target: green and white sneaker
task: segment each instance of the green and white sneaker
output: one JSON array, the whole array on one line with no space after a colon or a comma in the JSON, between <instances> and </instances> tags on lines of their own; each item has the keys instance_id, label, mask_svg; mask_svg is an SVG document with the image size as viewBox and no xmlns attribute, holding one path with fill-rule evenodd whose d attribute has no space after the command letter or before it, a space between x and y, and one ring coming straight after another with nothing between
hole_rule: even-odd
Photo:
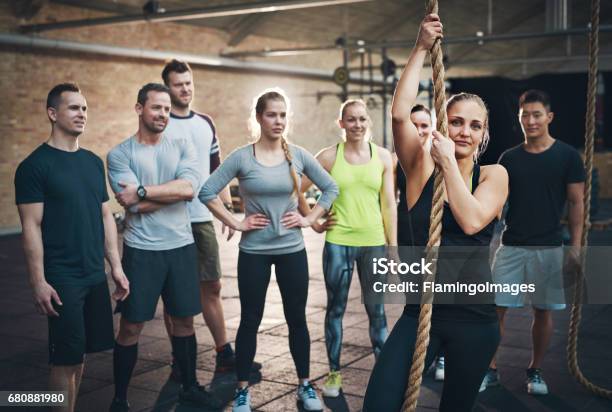
<instances>
[{"instance_id":1,"label":"green and white sneaker","mask_svg":"<svg viewBox=\"0 0 612 412\"><path fill-rule=\"evenodd\" d=\"M330 371L324 383L322 391L323 392L323 396L328 397L338 397L342 386L342 377L339 371Z\"/></svg>"}]
</instances>

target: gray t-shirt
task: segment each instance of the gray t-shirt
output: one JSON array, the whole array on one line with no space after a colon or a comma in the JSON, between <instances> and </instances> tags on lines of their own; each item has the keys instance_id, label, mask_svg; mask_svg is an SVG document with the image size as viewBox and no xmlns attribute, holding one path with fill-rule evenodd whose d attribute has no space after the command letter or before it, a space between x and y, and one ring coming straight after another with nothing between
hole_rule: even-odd
<instances>
[{"instance_id":1,"label":"gray t-shirt","mask_svg":"<svg viewBox=\"0 0 612 412\"><path fill-rule=\"evenodd\" d=\"M120 182L142 185L159 185L177 179L188 180L197 194L199 183L198 165L194 148L189 138L175 138L171 139L164 135L156 145L145 145L138 142L134 135L113 148L107 156L108 176L111 187L116 194L121 191ZM123 236L125 244L134 248L146 250L168 250L181 247L194 242L186 200L166 205L153 213L136 213L126 210L126 228Z\"/></svg>"},{"instance_id":2,"label":"gray t-shirt","mask_svg":"<svg viewBox=\"0 0 612 412\"><path fill-rule=\"evenodd\" d=\"M247 216L258 213L265 214L271 222L266 228L243 232L239 246L242 251L249 253L270 255L294 253L305 248L300 228L286 229L280 221L285 213L297 210L298 205L297 196L291 196L294 188L288 162L284 161L274 166L265 166L258 162L254 154L253 145L247 145L235 150L208 179L199 193L199 199L204 203L214 200L218 194L234 177L238 178L240 192ZM304 174L323 192L317 204L328 210L338 194L338 187L331 177L310 153L298 146L288 145L292 154L294 166L299 178Z\"/></svg>"}]
</instances>

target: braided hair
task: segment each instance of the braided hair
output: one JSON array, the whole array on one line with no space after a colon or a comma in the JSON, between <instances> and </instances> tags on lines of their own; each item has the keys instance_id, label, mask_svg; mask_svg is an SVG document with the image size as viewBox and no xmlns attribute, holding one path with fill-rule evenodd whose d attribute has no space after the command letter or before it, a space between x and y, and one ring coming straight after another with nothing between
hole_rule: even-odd
<instances>
[{"instance_id":1,"label":"braided hair","mask_svg":"<svg viewBox=\"0 0 612 412\"><path fill-rule=\"evenodd\" d=\"M253 121L258 116L262 116L267 106L267 102L271 100L282 101L287 107L287 111L289 109L288 100L285 96L281 88L275 88L273 89L267 89L259 95L255 101L251 118L251 130L252 134L257 133L256 138L257 140L259 137L259 128L254 126ZM281 138L281 145L286 159L289 166L290 172L293 182L294 189L291 195L297 195L300 193L299 180L297 173L293 164L293 158L284 132Z\"/></svg>"}]
</instances>

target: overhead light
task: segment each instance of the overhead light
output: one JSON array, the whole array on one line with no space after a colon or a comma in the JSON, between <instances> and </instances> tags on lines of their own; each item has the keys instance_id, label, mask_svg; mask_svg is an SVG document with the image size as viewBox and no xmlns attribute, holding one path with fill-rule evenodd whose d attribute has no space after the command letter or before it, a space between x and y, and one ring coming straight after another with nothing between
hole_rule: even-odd
<instances>
[{"instance_id":1,"label":"overhead light","mask_svg":"<svg viewBox=\"0 0 612 412\"><path fill-rule=\"evenodd\" d=\"M484 35L483 31L477 31L475 36L480 38L484 37ZM479 40L478 43L478 45L482 46L484 44L483 40Z\"/></svg>"},{"instance_id":2,"label":"overhead light","mask_svg":"<svg viewBox=\"0 0 612 412\"><path fill-rule=\"evenodd\" d=\"M360 40L356 40L356 45L360 47L356 50L357 52L358 53L365 53L366 51L366 49L360 46L364 46L366 42L364 40L358 39Z\"/></svg>"}]
</instances>

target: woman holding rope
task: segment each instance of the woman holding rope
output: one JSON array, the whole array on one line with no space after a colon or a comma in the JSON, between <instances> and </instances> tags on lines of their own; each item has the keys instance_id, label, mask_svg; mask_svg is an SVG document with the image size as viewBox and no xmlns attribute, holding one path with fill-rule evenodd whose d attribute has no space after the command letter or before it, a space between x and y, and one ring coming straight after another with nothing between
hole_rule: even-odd
<instances>
[{"instance_id":1,"label":"woman holding rope","mask_svg":"<svg viewBox=\"0 0 612 412\"><path fill-rule=\"evenodd\" d=\"M488 113L483 101L476 95L461 93L450 98L446 107L449 126L449 139L433 131L431 152L425 151L416 128L409 118L417 96L420 71L427 54L437 39L442 37L442 25L437 15L431 13L422 21L416 43L397 86L392 107L394 141L399 162L408 177L406 184L406 200L412 222L412 228L398 227L398 231L412 230L413 246L423 247L427 244L434 184L434 170L436 166L442 174L446 191L442 228L441 246L458 246L462 249L476 250L458 266L455 258L451 265L444 261L442 251L438 261L438 279L456 271L460 282L467 283L491 281L487 250L492 234L494 224L500 214L507 196L508 177L504 168L498 165L480 167L476 162L478 156L484 149L488 140ZM445 379L439 411L470 411L476 399L480 384L499 341L499 329L494 303L474 304L475 299L458 297L462 304L434 304L431 323L430 338L425 364L429 365L440 350L445 354ZM408 304L386 342L371 375L364 401L364 411L396 411L401 409L414 351L420 306Z\"/></svg>"}]
</instances>

